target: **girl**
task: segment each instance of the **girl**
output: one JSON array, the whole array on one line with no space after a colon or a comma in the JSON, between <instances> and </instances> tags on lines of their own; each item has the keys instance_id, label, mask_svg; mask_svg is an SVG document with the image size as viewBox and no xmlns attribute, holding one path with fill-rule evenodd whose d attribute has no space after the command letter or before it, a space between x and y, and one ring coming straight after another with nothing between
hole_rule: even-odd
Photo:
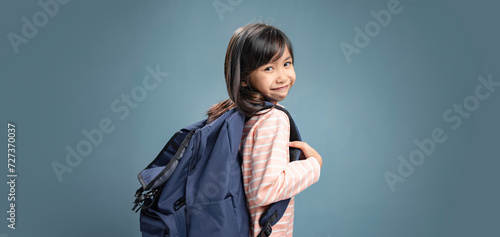
<instances>
[{"instance_id":1,"label":"girl","mask_svg":"<svg viewBox=\"0 0 500 237\"><path fill-rule=\"evenodd\" d=\"M276 104L286 98L290 89L295 83L295 73L293 65L293 52L291 43L285 34L275 27L259 23L244 26L235 31L228 45L225 61L225 78L230 99L215 105L207 112L209 122L214 120L229 109L236 107L245 114L246 118L240 149L243 159L242 167L244 187L251 220L250 227L250 236L257 236L262 229L258 220L269 204L291 198L285 213L278 223L273 226L272 237L293 235L294 203L294 196L319 180L322 157L306 143L297 141L289 142L290 123L287 115L283 112L274 108L262 110L266 101ZM307 159L289 163L289 146L301 149Z\"/></svg>"}]
</instances>

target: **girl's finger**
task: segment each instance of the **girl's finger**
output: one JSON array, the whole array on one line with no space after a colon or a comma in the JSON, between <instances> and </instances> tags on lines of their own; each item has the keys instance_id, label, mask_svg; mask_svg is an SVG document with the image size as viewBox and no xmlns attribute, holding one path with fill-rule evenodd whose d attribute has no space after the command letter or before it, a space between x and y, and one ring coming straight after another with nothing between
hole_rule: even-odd
<instances>
[{"instance_id":1,"label":"girl's finger","mask_svg":"<svg viewBox=\"0 0 500 237\"><path fill-rule=\"evenodd\" d=\"M304 146L303 142L297 141L291 141L293 142L289 142L289 146L297 148L301 148L301 150Z\"/></svg>"}]
</instances>

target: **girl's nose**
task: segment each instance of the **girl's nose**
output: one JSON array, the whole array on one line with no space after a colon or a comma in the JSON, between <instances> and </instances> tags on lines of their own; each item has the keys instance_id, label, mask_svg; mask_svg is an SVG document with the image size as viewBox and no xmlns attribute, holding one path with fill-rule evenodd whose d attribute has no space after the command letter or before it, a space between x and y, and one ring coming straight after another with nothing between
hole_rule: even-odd
<instances>
[{"instance_id":1,"label":"girl's nose","mask_svg":"<svg viewBox=\"0 0 500 237\"><path fill-rule=\"evenodd\" d=\"M287 79L285 72L283 70L279 70L277 76L278 77L276 81L277 83L281 83L286 81Z\"/></svg>"}]
</instances>

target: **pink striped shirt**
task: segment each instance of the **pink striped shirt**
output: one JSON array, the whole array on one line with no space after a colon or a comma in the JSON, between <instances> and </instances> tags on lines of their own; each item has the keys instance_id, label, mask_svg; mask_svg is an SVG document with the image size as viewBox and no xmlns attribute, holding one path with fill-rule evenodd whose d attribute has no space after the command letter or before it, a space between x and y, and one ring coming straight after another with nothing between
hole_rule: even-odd
<instances>
[{"instance_id":1,"label":"pink striped shirt","mask_svg":"<svg viewBox=\"0 0 500 237\"><path fill-rule=\"evenodd\" d=\"M316 159L312 157L302 160L289 163L289 137L290 125L287 115L283 112L274 108L262 115L254 116L245 123L240 150L243 156L243 162L242 167L244 187L251 217L250 230L250 236L257 236L261 229L259 222L259 218L266 209L269 204L285 199L291 198L290 202L285 213L278 223L274 225L271 237L293 236L294 205L294 196L316 182L317 182L320 176L320 166Z\"/></svg>"}]
</instances>

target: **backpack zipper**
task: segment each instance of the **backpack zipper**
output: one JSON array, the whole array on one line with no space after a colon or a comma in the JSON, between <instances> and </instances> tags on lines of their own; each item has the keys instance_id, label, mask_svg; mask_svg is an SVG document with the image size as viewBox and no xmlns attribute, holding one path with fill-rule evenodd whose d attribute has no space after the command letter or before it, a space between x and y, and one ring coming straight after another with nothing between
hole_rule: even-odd
<instances>
[{"instance_id":1,"label":"backpack zipper","mask_svg":"<svg viewBox=\"0 0 500 237\"><path fill-rule=\"evenodd\" d=\"M185 196L183 196L180 198L176 201L175 200L174 206L174 210L177 211L181 208L186 204L186 201Z\"/></svg>"}]
</instances>

